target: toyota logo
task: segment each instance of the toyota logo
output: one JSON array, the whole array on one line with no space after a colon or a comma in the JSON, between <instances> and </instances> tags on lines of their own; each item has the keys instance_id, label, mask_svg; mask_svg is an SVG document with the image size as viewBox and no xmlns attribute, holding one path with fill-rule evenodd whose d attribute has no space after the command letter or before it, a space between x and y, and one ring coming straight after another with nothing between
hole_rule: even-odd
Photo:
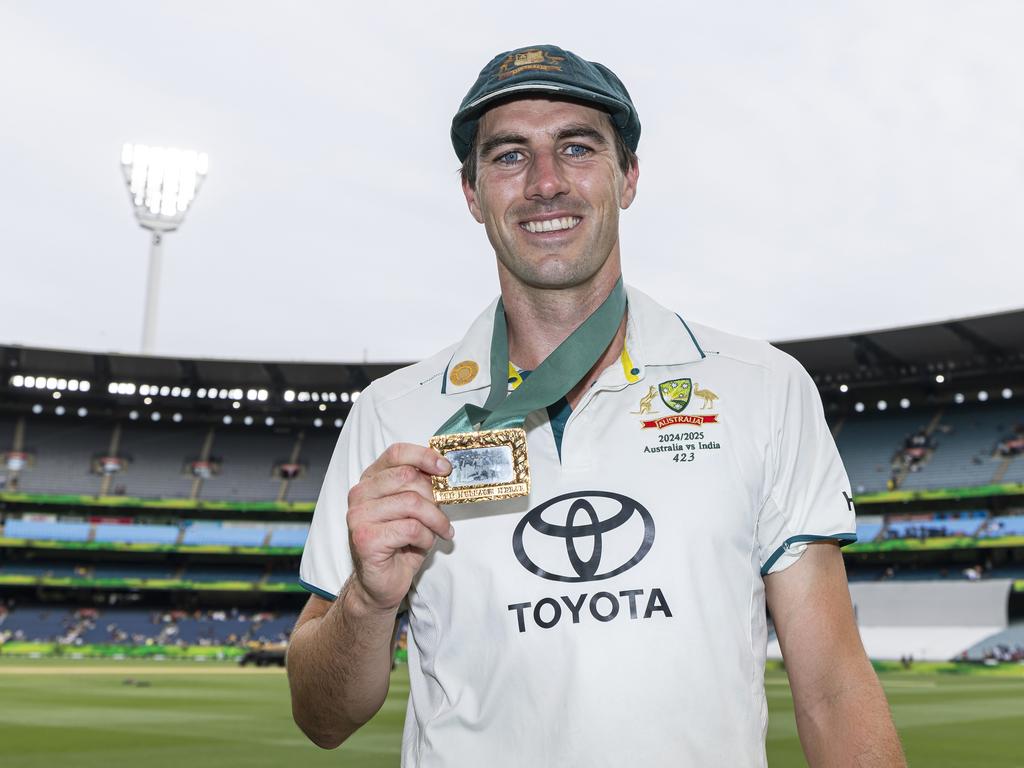
<instances>
[{"instance_id":1,"label":"toyota logo","mask_svg":"<svg viewBox=\"0 0 1024 768\"><path fill-rule=\"evenodd\" d=\"M527 512L517 525L513 535L513 550L520 563L530 572L545 579L564 582L597 581L613 577L631 568L644 558L652 546L655 535L654 521L647 509L636 501L624 495L602 491L583 491L557 496Z\"/></svg>"}]
</instances>

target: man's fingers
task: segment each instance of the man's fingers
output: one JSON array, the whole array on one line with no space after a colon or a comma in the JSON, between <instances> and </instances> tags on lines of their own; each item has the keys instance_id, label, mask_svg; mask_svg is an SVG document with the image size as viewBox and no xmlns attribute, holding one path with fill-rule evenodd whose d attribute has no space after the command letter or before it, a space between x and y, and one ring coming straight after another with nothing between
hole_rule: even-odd
<instances>
[{"instance_id":1,"label":"man's fingers","mask_svg":"<svg viewBox=\"0 0 1024 768\"><path fill-rule=\"evenodd\" d=\"M389 522L384 526L383 533L386 542L390 549L399 550L408 546L412 546L424 551L429 550L435 543L435 534L416 520L406 518Z\"/></svg>"},{"instance_id":2,"label":"man's fingers","mask_svg":"<svg viewBox=\"0 0 1024 768\"><path fill-rule=\"evenodd\" d=\"M408 519L415 520L442 538L452 539L453 529L447 516L432 502L412 490L376 499L362 507L349 508L349 529L366 524L379 524Z\"/></svg>"},{"instance_id":3,"label":"man's fingers","mask_svg":"<svg viewBox=\"0 0 1024 768\"><path fill-rule=\"evenodd\" d=\"M364 471L362 478L367 479L389 468L405 465L412 466L429 475L447 474L451 469L451 464L436 451L429 447L407 443L394 443L387 448L382 455Z\"/></svg>"},{"instance_id":4,"label":"man's fingers","mask_svg":"<svg viewBox=\"0 0 1024 768\"><path fill-rule=\"evenodd\" d=\"M369 477L365 477L350 491L349 500L350 507L370 500L377 499L407 491L415 492L432 503L433 497L429 476L413 466L402 465L395 467L388 467Z\"/></svg>"}]
</instances>

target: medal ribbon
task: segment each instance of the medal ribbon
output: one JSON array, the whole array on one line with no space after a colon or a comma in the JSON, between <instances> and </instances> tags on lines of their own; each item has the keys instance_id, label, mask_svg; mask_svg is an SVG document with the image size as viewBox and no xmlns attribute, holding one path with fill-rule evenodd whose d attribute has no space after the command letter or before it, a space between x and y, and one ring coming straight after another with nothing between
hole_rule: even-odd
<instances>
[{"instance_id":1,"label":"medal ribbon","mask_svg":"<svg viewBox=\"0 0 1024 768\"><path fill-rule=\"evenodd\" d=\"M551 405L567 394L600 359L617 332L626 308L626 295L621 276L610 294L598 308L567 338L512 392L508 393L508 350L507 323L502 301L497 301L490 352L490 369L491 383L488 397L483 407L470 404L464 405L437 430L436 435L503 429L522 426L528 414Z\"/></svg>"}]
</instances>

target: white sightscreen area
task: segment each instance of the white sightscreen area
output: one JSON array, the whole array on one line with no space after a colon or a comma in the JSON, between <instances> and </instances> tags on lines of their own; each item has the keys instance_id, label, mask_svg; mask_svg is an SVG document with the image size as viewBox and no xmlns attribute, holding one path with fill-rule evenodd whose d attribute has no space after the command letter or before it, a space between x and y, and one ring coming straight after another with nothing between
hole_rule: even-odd
<instances>
[{"instance_id":1,"label":"white sightscreen area","mask_svg":"<svg viewBox=\"0 0 1024 768\"><path fill-rule=\"evenodd\" d=\"M1008 603L1012 582L1008 578L976 581L918 581L850 584L850 591L862 640L869 657L876 659L897 659L908 654L919 660L948 660L988 637L1008 627ZM768 647L768 658L782 658L778 640L772 635Z\"/></svg>"}]
</instances>

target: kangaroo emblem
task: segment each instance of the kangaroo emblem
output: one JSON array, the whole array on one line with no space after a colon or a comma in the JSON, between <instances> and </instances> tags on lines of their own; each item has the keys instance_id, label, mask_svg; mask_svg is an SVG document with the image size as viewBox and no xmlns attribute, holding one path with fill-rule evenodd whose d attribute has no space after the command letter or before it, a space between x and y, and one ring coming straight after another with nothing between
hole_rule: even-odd
<instances>
[{"instance_id":1,"label":"kangaroo emblem","mask_svg":"<svg viewBox=\"0 0 1024 768\"><path fill-rule=\"evenodd\" d=\"M695 395L703 399L701 409L708 409L712 408L715 400L720 399L715 393L708 389L704 389L700 388L699 383L695 383L694 392Z\"/></svg>"},{"instance_id":2,"label":"kangaroo emblem","mask_svg":"<svg viewBox=\"0 0 1024 768\"><path fill-rule=\"evenodd\" d=\"M651 411L651 405L654 398L657 394L657 389L653 386L651 386L647 395L641 398L639 407L639 411L633 412L632 413L640 415L646 414Z\"/></svg>"}]
</instances>

